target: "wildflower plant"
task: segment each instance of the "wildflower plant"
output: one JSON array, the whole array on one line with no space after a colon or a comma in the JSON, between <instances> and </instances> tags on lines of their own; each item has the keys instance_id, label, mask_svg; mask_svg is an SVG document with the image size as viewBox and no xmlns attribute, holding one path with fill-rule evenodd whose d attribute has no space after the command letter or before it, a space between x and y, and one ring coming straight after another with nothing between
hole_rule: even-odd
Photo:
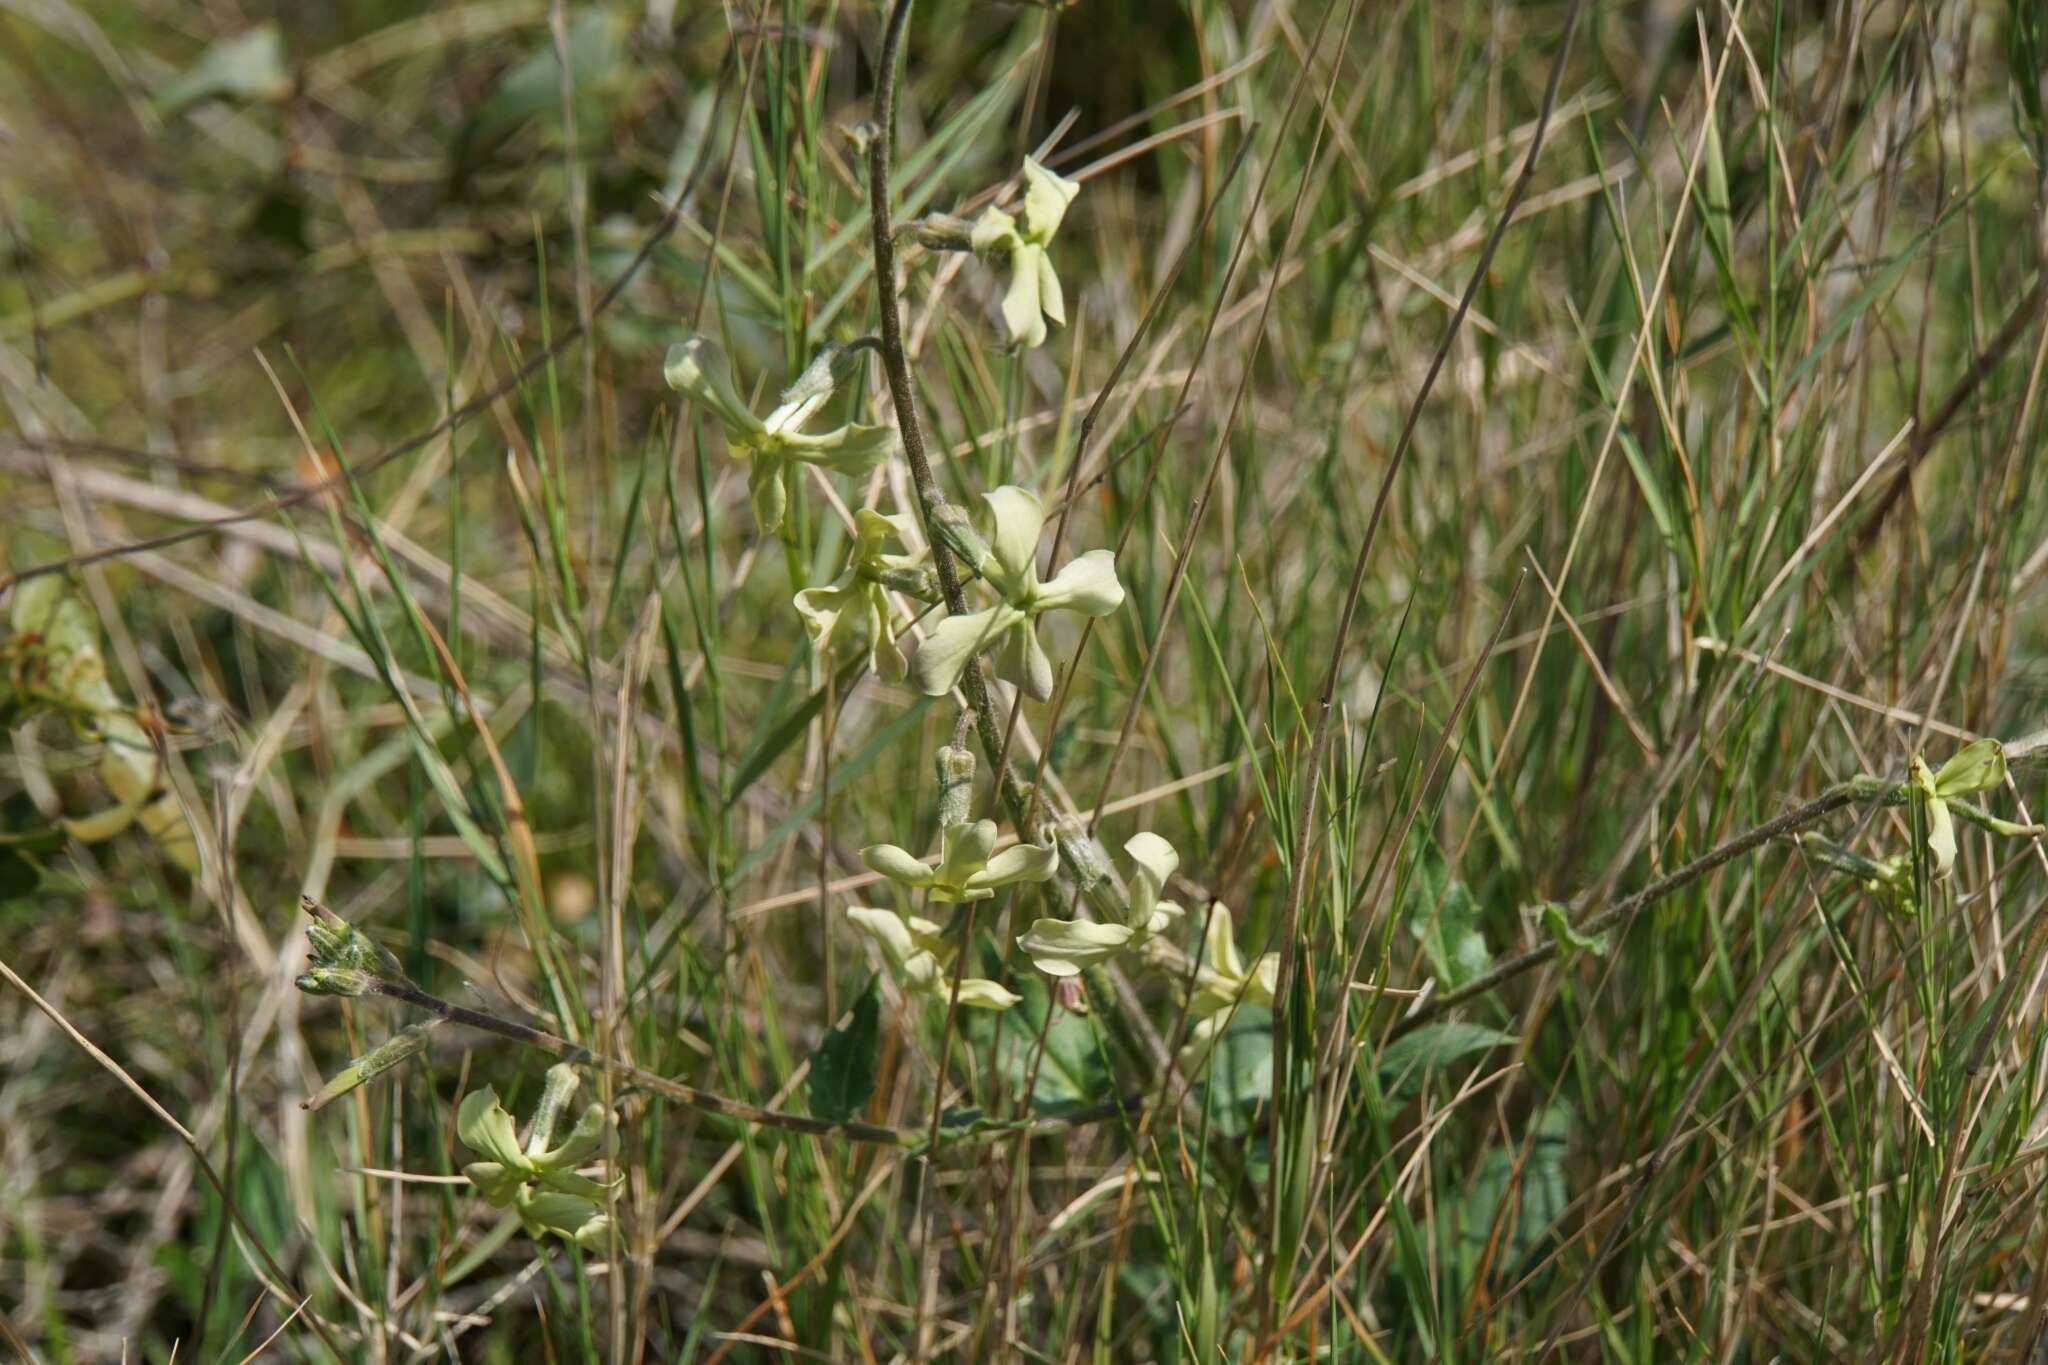
<instances>
[{"instance_id":1,"label":"wildflower plant","mask_svg":"<svg viewBox=\"0 0 2048 1365\"><path fill-rule=\"evenodd\" d=\"M858 649L877 680L909 683L927 699L960 698L952 743L938 750L937 854L929 859L893 841L868 844L858 855L889 892L842 911L909 1000L996 1013L1026 1003L1027 994L967 968L1005 955L1052 980L1048 989L1010 975L1034 1000L988 1030L1030 1035L1033 1072L1047 1058L1072 1075L1109 1056L1083 1015L1087 974L1151 973L1177 988L1188 1025L1178 1067L1215 1088L1231 1065L1209 1063L1241 1009L1272 1009L1281 990L1281 952L1246 957L1230 910L1212 902L1192 952L1176 943L1190 917L1168 894L1181 857L1164 836L1144 831L1125 840L1122 878L1079 815L1040 800L1050 781L1022 781L979 661L1034 702L1053 699L1057 673L1041 631L1048 614L1109 618L1126 600L1114 550L1093 547L1040 570L1047 506L1036 491L1011 482L978 493L972 517L940 490L917 418L916 385L896 296L898 236L944 251L972 251L1008 270L1001 310L1013 349L1040 347L1068 314L1051 247L1080 186L1027 157L1017 211L990 206L971 222L936 214L910 226L892 223L886 171L892 131L868 134L880 336L825 342L764 417L746 395L769 387L764 375L737 382L724 350L704 335L677 340L663 362L664 381L722 429L729 453L747 465L748 499L760 533L785 533L791 566L802 565L790 502L803 494L805 466L860 480L901 459L853 511L846 559L830 581L793 588L779 626L803 631L819 672ZM362 1054L314 1098L318 1105L427 1051L427 1029L453 1021L542 1049L554 1059L525 1137L489 1086L468 1093L455 1128L473 1157L462 1172L482 1201L515 1214L528 1233L591 1250L612 1242L611 1184L585 1172L612 1147L617 1119L606 1105L589 1104L571 1119L579 1066L601 1065L633 1086L729 1120L916 1148L936 1139L948 1112L936 1098L930 1127L911 1133L858 1119L877 1083L876 985L814 1056L812 1107L802 1116L719 1096L525 1024L435 999L407 977L395 956L341 918L308 902L310 961L297 983L307 994L394 999L436 1015ZM134 721L111 700L74 602L50 589L18 595L8 661L15 695L54 701L112 740ZM1962 799L2005 782L2005 757L1996 742L1979 740L1933 771L1917 758L1905 784L1858 777L1807 808L1809 823L1851 802L1918 803L1935 877L1948 877L1956 860L1955 818L2018 833ZM1461 891L1462 947L1447 951L1441 915L1421 934L1443 989L1395 1025L1403 1031L1500 983L1471 895ZM1529 921L1544 940L1508 965L1620 952L1622 919L1653 899L1647 892L1575 922L1565 904L1544 902ZM893 425L827 424L826 410L851 384L870 349L887 369ZM106 777L126 818L156 790L155 750L131 744ZM976 940L975 914L1007 887L1018 901L1064 874L1065 916L1007 904L1010 920ZM975 813L970 730L994 765L992 799L1016 834L1005 848L997 819ZM1904 898L1909 860L1880 863L1843 852L1836 864ZM1303 752L1307 799L1288 813L1308 840L1323 756L1318 737ZM945 607L907 658L900 598ZM816 709L772 727L763 716L760 772L781 752L769 740L805 733ZM1307 843L1291 862L1290 897L1307 885ZM949 1053L940 1045L934 1094L950 1092ZM556 1018L576 1018L570 991L557 983ZM1285 943L1306 941L1293 914L1279 920ZM1277 1064L1243 1070L1270 1093ZM1757 843L1798 827L1782 820L1754 831ZM1658 896L1685 884L1682 872L1656 882ZM830 796L831 740L821 745ZM1296 1109L1297 1134L1316 1130ZM1080 1112L1092 1094L1064 1097Z\"/></svg>"}]
</instances>

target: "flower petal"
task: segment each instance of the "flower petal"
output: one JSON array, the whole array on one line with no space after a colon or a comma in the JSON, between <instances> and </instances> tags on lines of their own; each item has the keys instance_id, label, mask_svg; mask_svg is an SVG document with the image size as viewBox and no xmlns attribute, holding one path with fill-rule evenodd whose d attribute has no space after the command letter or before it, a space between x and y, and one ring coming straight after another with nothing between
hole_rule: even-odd
<instances>
[{"instance_id":1,"label":"flower petal","mask_svg":"<svg viewBox=\"0 0 2048 1365\"><path fill-rule=\"evenodd\" d=\"M896 641L890 620L886 597L879 588L870 586L865 595L866 603L870 669L883 681L896 684L904 680L907 672L907 661Z\"/></svg>"},{"instance_id":2,"label":"flower petal","mask_svg":"<svg viewBox=\"0 0 2048 1365\"><path fill-rule=\"evenodd\" d=\"M1042 882L1051 879L1058 867L1058 853L1055 845L1038 846L1019 843L992 856L981 870L968 879L967 886L979 888L988 888L1020 881Z\"/></svg>"},{"instance_id":3,"label":"flower petal","mask_svg":"<svg viewBox=\"0 0 2048 1365\"><path fill-rule=\"evenodd\" d=\"M991 548L1007 580L1002 586L1013 591L1035 580L1036 554L1045 519L1042 501L1027 489L1014 485L1002 485L982 495Z\"/></svg>"},{"instance_id":4,"label":"flower petal","mask_svg":"<svg viewBox=\"0 0 2048 1365\"><path fill-rule=\"evenodd\" d=\"M935 884L951 889L975 886L973 879L986 865L997 836L997 827L992 820L984 819L972 822L960 822L947 826L942 832L942 852L934 876Z\"/></svg>"},{"instance_id":5,"label":"flower petal","mask_svg":"<svg viewBox=\"0 0 2048 1365\"><path fill-rule=\"evenodd\" d=\"M526 1173L509 1169L501 1163L493 1161L478 1161L463 1166L463 1175L477 1188L480 1195L492 1206L502 1208L509 1205L525 1182Z\"/></svg>"},{"instance_id":6,"label":"flower petal","mask_svg":"<svg viewBox=\"0 0 2048 1365\"><path fill-rule=\"evenodd\" d=\"M998 675L1016 682L1025 694L1040 702L1050 700L1054 685L1054 669L1038 637L1035 623L1027 619L1021 622L1005 640L998 661Z\"/></svg>"},{"instance_id":7,"label":"flower petal","mask_svg":"<svg viewBox=\"0 0 2048 1365\"><path fill-rule=\"evenodd\" d=\"M806 632L814 649L822 654L830 650L841 625L843 614L857 607L863 600L858 588L847 587L848 576L843 575L833 585L801 590L793 596L793 604L803 619Z\"/></svg>"},{"instance_id":8,"label":"flower petal","mask_svg":"<svg viewBox=\"0 0 2048 1365\"><path fill-rule=\"evenodd\" d=\"M1130 892L1130 903L1134 918L1141 923L1149 919L1179 862L1178 855L1169 842L1152 832L1139 832L1125 843L1124 850L1135 865Z\"/></svg>"},{"instance_id":9,"label":"flower petal","mask_svg":"<svg viewBox=\"0 0 2048 1365\"><path fill-rule=\"evenodd\" d=\"M723 350L708 337L694 336L670 346L664 365L664 377L670 386L713 413L729 432L741 437L756 438L764 432L764 426L738 394Z\"/></svg>"},{"instance_id":10,"label":"flower petal","mask_svg":"<svg viewBox=\"0 0 2048 1365\"><path fill-rule=\"evenodd\" d=\"M535 1167L543 1172L569 1170L586 1163L600 1152L613 1121L610 1112L600 1103L593 1102L582 1111L573 1129L561 1143L548 1151L534 1155L532 1161Z\"/></svg>"},{"instance_id":11,"label":"flower petal","mask_svg":"<svg viewBox=\"0 0 2048 1365\"><path fill-rule=\"evenodd\" d=\"M848 918L877 942L892 965L900 968L920 952L913 940L910 928L902 916L893 910L853 906L846 910Z\"/></svg>"},{"instance_id":12,"label":"flower petal","mask_svg":"<svg viewBox=\"0 0 2048 1365\"><path fill-rule=\"evenodd\" d=\"M1182 1071L1192 1079L1203 1070L1216 1043L1229 1021L1229 1014L1213 1014L1196 1021L1191 1025L1187 1039L1177 1056Z\"/></svg>"},{"instance_id":13,"label":"flower petal","mask_svg":"<svg viewBox=\"0 0 2048 1365\"><path fill-rule=\"evenodd\" d=\"M511 1171L527 1172L532 1168L518 1140L513 1118L500 1104L493 1088L486 1086L467 1094L458 1110L457 1131L466 1146Z\"/></svg>"},{"instance_id":14,"label":"flower petal","mask_svg":"<svg viewBox=\"0 0 2048 1365\"><path fill-rule=\"evenodd\" d=\"M983 649L997 642L1003 632L1022 620L1022 615L1013 608L1001 605L980 612L948 617L934 628L911 662L911 679L920 692L928 696L944 696L956 685L961 674Z\"/></svg>"},{"instance_id":15,"label":"flower petal","mask_svg":"<svg viewBox=\"0 0 2048 1365\"><path fill-rule=\"evenodd\" d=\"M2002 747L1997 739L1981 738L1957 751L1932 777L1937 795L1950 798L1972 794L2001 785L2005 780L2006 762Z\"/></svg>"},{"instance_id":16,"label":"flower petal","mask_svg":"<svg viewBox=\"0 0 2048 1365\"><path fill-rule=\"evenodd\" d=\"M1276 994L1278 981L1279 955L1276 951L1264 954L1255 962L1247 980L1248 984L1243 996L1245 1003L1272 1005Z\"/></svg>"},{"instance_id":17,"label":"flower petal","mask_svg":"<svg viewBox=\"0 0 2048 1365\"><path fill-rule=\"evenodd\" d=\"M920 888L931 885L934 874L930 867L903 848L884 843L862 848L860 855L865 865L872 870L893 881L909 887ZM893 911L878 911L869 913L886 913L894 915ZM850 909L849 914L864 913Z\"/></svg>"},{"instance_id":18,"label":"flower petal","mask_svg":"<svg viewBox=\"0 0 2048 1365\"><path fill-rule=\"evenodd\" d=\"M1133 946L1138 946L1163 933L1184 914L1182 907L1175 903L1161 901L1154 906L1134 937Z\"/></svg>"},{"instance_id":19,"label":"flower petal","mask_svg":"<svg viewBox=\"0 0 2048 1365\"><path fill-rule=\"evenodd\" d=\"M604 1183L579 1175L571 1169L542 1171L538 1176L535 1185L546 1190L578 1196L594 1200L603 1198L609 1187Z\"/></svg>"},{"instance_id":20,"label":"flower petal","mask_svg":"<svg viewBox=\"0 0 2048 1365\"><path fill-rule=\"evenodd\" d=\"M976 978L963 978L959 984L958 1000L961 1006L993 1010L1005 1010L1018 1003L1022 998L992 980ZM950 982L944 986L945 994L950 995Z\"/></svg>"},{"instance_id":21,"label":"flower petal","mask_svg":"<svg viewBox=\"0 0 2048 1365\"><path fill-rule=\"evenodd\" d=\"M1952 871L1957 852L1957 842L1952 818L1946 802L1938 797L1926 802L1927 824L1927 842L1934 864L1934 876L1939 879L1948 877Z\"/></svg>"},{"instance_id":22,"label":"flower petal","mask_svg":"<svg viewBox=\"0 0 2048 1365\"><path fill-rule=\"evenodd\" d=\"M1079 193L1080 183L1058 175L1031 157L1025 157L1023 171L1027 185L1023 210L1023 224L1026 235L1041 243L1050 238L1060 225L1068 207Z\"/></svg>"},{"instance_id":23,"label":"flower petal","mask_svg":"<svg viewBox=\"0 0 2048 1365\"><path fill-rule=\"evenodd\" d=\"M758 454L749 460L748 483L750 504L759 529L768 533L776 532L782 525L787 506L787 491L784 480L785 460L766 454Z\"/></svg>"},{"instance_id":24,"label":"flower petal","mask_svg":"<svg viewBox=\"0 0 2048 1365\"><path fill-rule=\"evenodd\" d=\"M1015 218L998 208L989 207L974 221L970 237L972 249L978 253L987 253L998 249L1013 248L1021 243Z\"/></svg>"},{"instance_id":25,"label":"flower petal","mask_svg":"<svg viewBox=\"0 0 2048 1365\"><path fill-rule=\"evenodd\" d=\"M819 435L784 433L778 446L792 458L826 467L837 473L857 477L870 473L892 454L895 438L894 428L852 423Z\"/></svg>"},{"instance_id":26,"label":"flower petal","mask_svg":"<svg viewBox=\"0 0 2048 1365\"><path fill-rule=\"evenodd\" d=\"M1038 284L1041 312L1055 324L1064 326L1067 321L1062 287L1048 252L1041 249L1037 255L1036 264L1039 280Z\"/></svg>"},{"instance_id":27,"label":"flower petal","mask_svg":"<svg viewBox=\"0 0 2048 1365\"><path fill-rule=\"evenodd\" d=\"M580 1234L591 1223L603 1217L593 1201L576 1195L550 1191L539 1191L519 1201L519 1213L523 1224L531 1236L547 1230L574 1240L580 1240Z\"/></svg>"},{"instance_id":28,"label":"flower petal","mask_svg":"<svg viewBox=\"0 0 2048 1365\"><path fill-rule=\"evenodd\" d=\"M1028 349L1044 344L1047 332L1040 296L1041 275L1036 261L1043 248L1027 244L1021 244L1011 251L1011 279L1002 304L1002 313L1014 347Z\"/></svg>"},{"instance_id":29,"label":"flower petal","mask_svg":"<svg viewBox=\"0 0 2048 1365\"><path fill-rule=\"evenodd\" d=\"M1096 549L1079 556L1064 566L1054 578L1038 587L1032 598L1034 610L1073 610L1092 617L1103 617L1117 610L1123 604L1125 593L1116 575L1114 552L1108 549Z\"/></svg>"},{"instance_id":30,"label":"flower petal","mask_svg":"<svg viewBox=\"0 0 2048 1365\"><path fill-rule=\"evenodd\" d=\"M893 539L907 546L912 532L912 520L906 516L885 514L867 506L855 512L855 544L850 560L855 566L875 563L883 557L888 541Z\"/></svg>"},{"instance_id":31,"label":"flower petal","mask_svg":"<svg viewBox=\"0 0 2048 1365\"><path fill-rule=\"evenodd\" d=\"M1134 932L1127 926L1072 920L1040 918L1017 941L1017 945L1041 971L1056 977L1076 976L1085 969L1109 960L1128 947Z\"/></svg>"}]
</instances>

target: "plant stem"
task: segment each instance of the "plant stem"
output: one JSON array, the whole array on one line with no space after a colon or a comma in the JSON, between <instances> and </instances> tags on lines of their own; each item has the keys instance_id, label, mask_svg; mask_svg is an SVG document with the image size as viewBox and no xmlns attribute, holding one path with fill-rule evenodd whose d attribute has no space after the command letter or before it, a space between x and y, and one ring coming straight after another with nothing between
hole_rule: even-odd
<instances>
[{"instance_id":1,"label":"plant stem","mask_svg":"<svg viewBox=\"0 0 2048 1365\"><path fill-rule=\"evenodd\" d=\"M966 614L967 602L958 565L938 528L950 515L958 518L935 481L918 413L909 361L905 348L896 273L896 242L891 227L891 169L894 152L899 57L913 0L894 0L885 30L871 117L877 129L870 150L869 173L870 215L880 350L898 427L945 606L950 614ZM962 673L959 683L1004 804L1021 837L1029 838L1030 797L1007 763L1002 725L977 662ZM1093 858L1079 845L1095 841L1083 832L1062 828L1056 837L1063 862L1100 918L1120 924L1128 916L1112 881L1093 870L1107 865L1098 848Z\"/></svg>"},{"instance_id":2,"label":"plant stem","mask_svg":"<svg viewBox=\"0 0 2048 1365\"><path fill-rule=\"evenodd\" d=\"M691 1086L627 1063L600 1058L591 1050L545 1030L438 998L408 979L374 978L370 992L418 1008L443 1020L530 1046L578 1066L610 1067L614 1074L631 1084L706 1113L815 1136L834 1136L855 1142L924 1151L931 1140L925 1131L853 1121L832 1121L761 1107ZM1014 1137L1035 1137L1118 1118L1133 1110L1145 1097L1134 1092L1090 1107L1034 1120L980 1123L948 1140L955 1143L978 1144Z\"/></svg>"},{"instance_id":3,"label":"plant stem","mask_svg":"<svg viewBox=\"0 0 2048 1365\"><path fill-rule=\"evenodd\" d=\"M1900 803L1906 798L1906 785L1859 776L1829 789L1817 798L1738 835L1682 867L1574 926L1576 931L1589 937L1628 923L1644 909L1721 866L1775 838L1807 828L1834 811L1856 802ZM1484 994L1556 957L1560 947L1554 938L1503 961L1478 978L1436 996L1394 1025L1388 1038L1400 1036L1435 1019L1461 1003Z\"/></svg>"}]
</instances>

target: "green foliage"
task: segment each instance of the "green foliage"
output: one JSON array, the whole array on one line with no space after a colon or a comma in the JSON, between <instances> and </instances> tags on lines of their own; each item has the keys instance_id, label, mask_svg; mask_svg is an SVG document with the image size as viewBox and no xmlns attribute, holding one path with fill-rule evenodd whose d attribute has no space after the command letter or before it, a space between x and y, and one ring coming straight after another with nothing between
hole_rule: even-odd
<instances>
[{"instance_id":1,"label":"green foliage","mask_svg":"<svg viewBox=\"0 0 2048 1365\"><path fill-rule=\"evenodd\" d=\"M1053 1115L1105 1099L1114 1094L1114 1083L1107 1066L1103 1041L1090 1016L1056 1006L1049 985L1038 976L1026 975L1016 979L1020 1002L999 1014L977 1014L965 1025L969 1038L992 1055L1001 1075L1015 1087L1029 1086L1031 1106L1038 1113Z\"/></svg>"},{"instance_id":2,"label":"green foliage","mask_svg":"<svg viewBox=\"0 0 2048 1365\"><path fill-rule=\"evenodd\" d=\"M853 1118L866 1107L876 1088L880 1031L880 978L873 977L856 1001L847 1024L829 1030L811 1060L809 1091L811 1112L821 1118L837 1121Z\"/></svg>"},{"instance_id":3,"label":"green foliage","mask_svg":"<svg viewBox=\"0 0 2048 1365\"><path fill-rule=\"evenodd\" d=\"M1485 939L1478 902L1463 882L1449 876L1441 855L1432 845L1425 845L1419 854L1409 890L1405 919L1409 934L1421 945L1426 959L1442 988L1455 988L1479 977L1491 967L1492 958Z\"/></svg>"},{"instance_id":4,"label":"green foliage","mask_svg":"<svg viewBox=\"0 0 2048 1365\"><path fill-rule=\"evenodd\" d=\"M1400 1103L1417 1096L1430 1076L1441 1073L1452 1062L1514 1041L1513 1035L1472 1023L1456 1020L1420 1027L1390 1042L1377 1056L1380 1087L1388 1099Z\"/></svg>"}]
</instances>

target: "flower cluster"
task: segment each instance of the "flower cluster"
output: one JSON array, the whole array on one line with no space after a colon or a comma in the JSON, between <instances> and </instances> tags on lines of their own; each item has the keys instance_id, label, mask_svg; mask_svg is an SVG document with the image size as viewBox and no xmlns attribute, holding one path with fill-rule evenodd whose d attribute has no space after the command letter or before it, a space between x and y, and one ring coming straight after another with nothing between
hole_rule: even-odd
<instances>
[{"instance_id":1,"label":"flower cluster","mask_svg":"<svg viewBox=\"0 0 2048 1365\"><path fill-rule=\"evenodd\" d=\"M922 891L931 903L956 903L992 899L998 887L1015 883L1048 881L1057 869L1057 848L1020 843L996 853L997 827L993 821L954 818L944 824L937 864L927 864L905 849L891 844L870 845L860 853L868 867L906 890ZM884 908L853 906L847 912L854 924L875 940L910 992L941 1001L950 998L956 946L944 940L942 927L930 920ZM992 980L963 977L958 995L962 1005L1001 1010L1021 998ZM956 784L942 798L942 817L959 815L967 790ZM963 751L947 750L940 756L942 779L947 775L948 754L965 760Z\"/></svg>"},{"instance_id":2,"label":"flower cluster","mask_svg":"<svg viewBox=\"0 0 2048 1365\"><path fill-rule=\"evenodd\" d=\"M557 1144L554 1131L578 1087L578 1076L567 1063L549 1068L525 1145L520 1145L513 1120L489 1086L468 1093L458 1110L457 1131L465 1145L484 1158L465 1165L462 1172L491 1206L514 1209L530 1236L552 1232L590 1251L604 1247L611 1223L600 1204L612 1186L581 1175L576 1170L601 1154L614 1128L614 1118L602 1104L593 1103L585 1108L566 1137Z\"/></svg>"}]
</instances>

